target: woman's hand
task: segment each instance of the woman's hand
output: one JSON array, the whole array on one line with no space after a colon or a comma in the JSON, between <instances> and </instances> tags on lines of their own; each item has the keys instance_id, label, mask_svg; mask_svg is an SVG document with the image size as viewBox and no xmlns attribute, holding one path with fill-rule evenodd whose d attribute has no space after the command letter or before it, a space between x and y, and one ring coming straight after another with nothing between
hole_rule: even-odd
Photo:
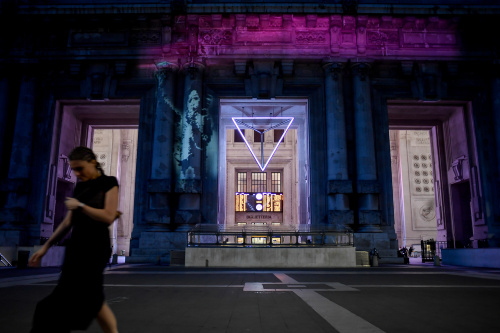
<instances>
[{"instance_id":1,"label":"woman's hand","mask_svg":"<svg viewBox=\"0 0 500 333\"><path fill-rule=\"evenodd\" d=\"M81 202L74 198L67 197L65 203L66 207L70 210L74 210L78 208L79 208L80 203Z\"/></svg>"},{"instance_id":2,"label":"woman's hand","mask_svg":"<svg viewBox=\"0 0 500 333\"><path fill-rule=\"evenodd\" d=\"M48 250L49 249L45 246L43 246L43 247L33 254L29 260L29 263L28 263L30 267L38 267L40 264L41 260Z\"/></svg>"}]
</instances>

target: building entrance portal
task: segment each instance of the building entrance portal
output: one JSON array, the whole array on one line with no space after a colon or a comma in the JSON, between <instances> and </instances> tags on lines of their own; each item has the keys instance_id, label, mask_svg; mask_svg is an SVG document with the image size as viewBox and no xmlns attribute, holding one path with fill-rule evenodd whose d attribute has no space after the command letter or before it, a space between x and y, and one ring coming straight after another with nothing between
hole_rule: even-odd
<instances>
[{"instance_id":1,"label":"building entrance portal","mask_svg":"<svg viewBox=\"0 0 500 333\"><path fill-rule=\"evenodd\" d=\"M397 235L399 247L413 247L418 253L422 241L436 242L436 251L447 248L482 247L488 230L484 222L484 215L480 203L481 194L474 126L469 106L461 102L441 102L434 105L400 101L389 101L388 106L390 125L390 137L395 229Z\"/></svg>"},{"instance_id":2,"label":"building entrance portal","mask_svg":"<svg viewBox=\"0 0 500 333\"><path fill-rule=\"evenodd\" d=\"M120 128L116 129L102 128L97 129L91 129L92 133L92 140L90 145L95 153L106 175L116 177L120 185L118 210L122 212L122 214L117 221L110 226L111 243L113 247L113 254L124 255L129 255L130 241L133 224L133 215L137 150L137 146L138 128Z\"/></svg>"},{"instance_id":3,"label":"building entrance portal","mask_svg":"<svg viewBox=\"0 0 500 333\"><path fill-rule=\"evenodd\" d=\"M130 241L133 225L134 200L136 169L139 106L137 101L115 101L111 103L103 102L99 103L84 101L59 101L56 118L56 123L51 155L51 165L44 222L42 226L42 237L48 238L61 222L66 214L66 208L64 204L65 197L71 197L77 180L70 168L68 156L72 149L78 146L87 146L93 150L106 175L113 176L117 178L120 185L118 209L124 214L110 226L110 235L114 254L129 256Z\"/></svg>"},{"instance_id":4,"label":"building entrance portal","mask_svg":"<svg viewBox=\"0 0 500 333\"><path fill-rule=\"evenodd\" d=\"M308 213L308 180L307 158L308 154L307 115L307 101L293 100L221 100L220 170L219 197L219 221L225 228L260 227L295 229L310 223ZM264 155L263 163L258 163Z\"/></svg>"},{"instance_id":5,"label":"building entrance portal","mask_svg":"<svg viewBox=\"0 0 500 333\"><path fill-rule=\"evenodd\" d=\"M430 141L430 135L428 130L416 130L390 130L390 136L391 140L392 176L394 205L395 229L397 235L399 248L404 247L411 248L420 251L420 240L437 240L437 228L434 180L434 175L437 168L434 163Z\"/></svg>"}]
</instances>

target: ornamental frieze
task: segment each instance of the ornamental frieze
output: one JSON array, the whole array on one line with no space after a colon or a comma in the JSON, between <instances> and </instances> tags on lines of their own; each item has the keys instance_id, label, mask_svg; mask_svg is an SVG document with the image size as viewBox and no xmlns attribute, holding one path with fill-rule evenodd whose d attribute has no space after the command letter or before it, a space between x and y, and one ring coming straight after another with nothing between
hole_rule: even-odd
<instances>
[{"instance_id":1,"label":"ornamental frieze","mask_svg":"<svg viewBox=\"0 0 500 333\"><path fill-rule=\"evenodd\" d=\"M398 31L368 31L367 34L367 40L369 45L380 45L395 44L399 44L399 35Z\"/></svg>"},{"instance_id":2,"label":"ornamental frieze","mask_svg":"<svg viewBox=\"0 0 500 333\"><path fill-rule=\"evenodd\" d=\"M185 15L177 16L155 29L133 30L127 31L70 31L69 47L93 47L132 46L136 49L160 46L164 56L170 54L209 57L216 57L220 55L247 55L255 57L277 54L282 55L285 47L287 53L294 57L302 55L313 56L353 56L396 57L417 55L422 58L432 58L460 56L461 52L457 18L425 17L416 18L412 17L330 15L248 14L218 15ZM266 48L266 45L277 47Z\"/></svg>"},{"instance_id":3,"label":"ornamental frieze","mask_svg":"<svg viewBox=\"0 0 500 333\"><path fill-rule=\"evenodd\" d=\"M228 45L232 44L232 34L233 36L232 30L209 29L211 30L200 30L199 37L199 43L206 45Z\"/></svg>"},{"instance_id":4,"label":"ornamental frieze","mask_svg":"<svg viewBox=\"0 0 500 333\"><path fill-rule=\"evenodd\" d=\"M132 45L157 45L161 44L162 38L161 40L162 35L161 31L149 30L142 30L138 31L132 31L129 38L131 46Z\"/></svg>"},{"instance_id":5,"label":"ornamental frieze","mask_svg":"<svg viewBox=\"0 0 500 333\"><path fill-rule=\"evenodd\" d=\"M303 31L297 31L296 34L296 40L297 44L322 44L326 43L329 39L329 35L327 31L321 32L311 31L313 32Z\"/></svg>"}]
</instances>

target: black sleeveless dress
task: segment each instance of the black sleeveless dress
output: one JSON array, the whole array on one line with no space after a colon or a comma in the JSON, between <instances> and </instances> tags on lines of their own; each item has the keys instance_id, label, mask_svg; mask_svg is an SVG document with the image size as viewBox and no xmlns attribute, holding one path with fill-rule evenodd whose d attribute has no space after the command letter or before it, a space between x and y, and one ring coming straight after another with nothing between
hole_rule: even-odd
<instances>
[{"instance_id":1,"label":"black sleeveless dress","mask_svg":"<svg viewBox=\"0 0 500 333\"><path fill-rule=\"evenodd\" d=\"M66 248L65 257L60 278L58 284L52 293L37 304L33 321L32 333L45 332L61 333L73 330L85 330L96 316L104 302L103 279L103 271L111 255L110 237L107 224L93 219L78 209L73 211L72 220L72 233L69 243ZM74 197L88 206L100 209L104 208L106 192L118 185L116 178L102 175L95 179L78 183L74 191Z\"/></svg>"}]
</instances>

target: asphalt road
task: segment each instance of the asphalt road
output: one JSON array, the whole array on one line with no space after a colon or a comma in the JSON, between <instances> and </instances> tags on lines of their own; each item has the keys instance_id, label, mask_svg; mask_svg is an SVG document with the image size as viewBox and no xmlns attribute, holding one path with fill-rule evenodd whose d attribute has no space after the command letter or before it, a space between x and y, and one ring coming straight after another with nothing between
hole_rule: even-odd
<instances>
[{"instance_id":1,"label":"asphalt road","mask_svg":"<svg viewBox=\"0 0 500 333\"><path fill-rule=\"evenodd\" d=\"M299 270L268 270L188 269L177 267L141 265L119 265L107 270L105 278L106 297L118 320L120 333L154 333L158 332L187 333L229 332L233 333L256 332L276 333L285 332L360 332L500 332L500 270L451 267L437 267L430 265L387 266L375 268ZM51 292L58 278L58 268L20 270L3 267L0 271L0 333L29 332L32 317L36 303ZM98 325L94 322L87 332L100 332Z\"/></svg>"}]
</instances>

